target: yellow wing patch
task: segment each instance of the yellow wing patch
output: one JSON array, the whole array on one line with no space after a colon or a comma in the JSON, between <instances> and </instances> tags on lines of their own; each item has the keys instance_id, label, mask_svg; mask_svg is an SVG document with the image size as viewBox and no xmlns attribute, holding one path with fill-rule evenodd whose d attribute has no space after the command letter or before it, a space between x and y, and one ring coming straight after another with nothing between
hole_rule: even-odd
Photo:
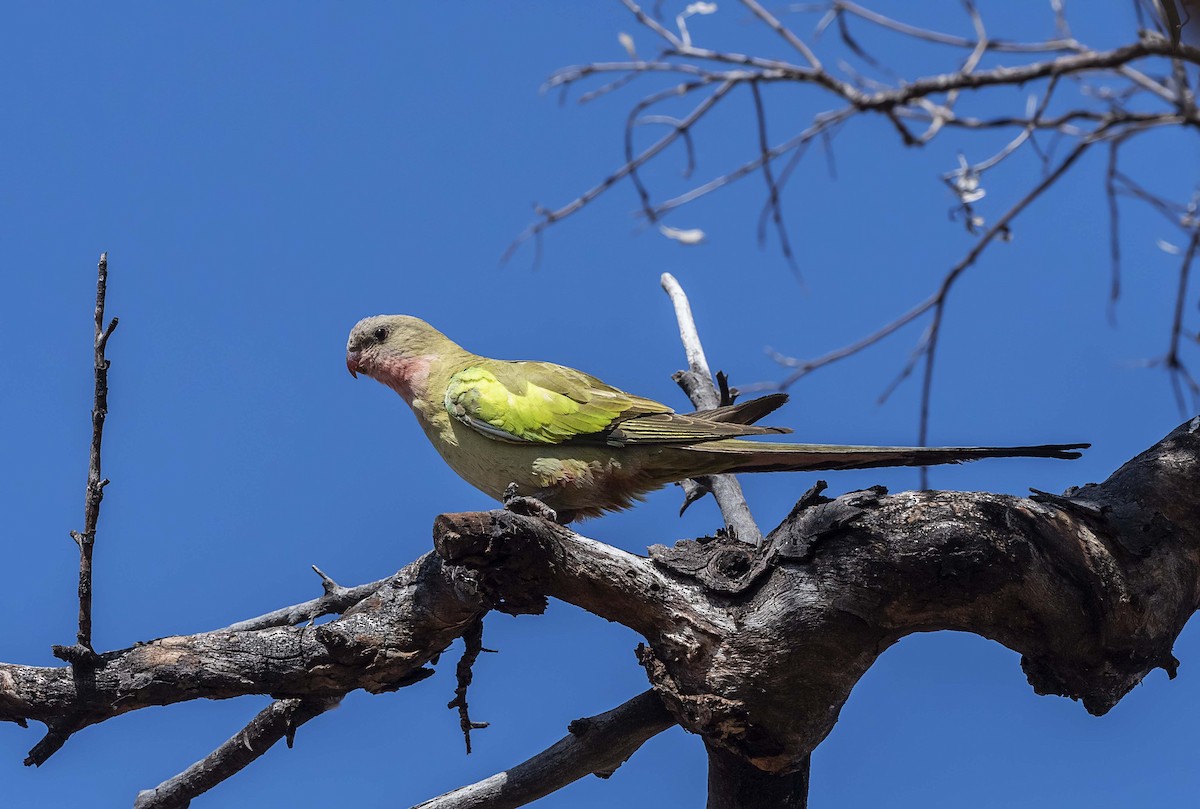
<instances>
[{"instance_id":1,"label":"yellow wing patch","mask_svg":"<svg viewBox=\"0 0 1200 809\"><path fill-rule=\"evenodd\" d=\"M484 434L504 441L555 444L581 436L603 432L631 406L632 400L616 391L589 389L573 390L573 397L519 377L502 382L492 371L481 366L473 366L457 373L450 379L445 396L445 407L451 416Z\"/></svg>"}]
</instances>

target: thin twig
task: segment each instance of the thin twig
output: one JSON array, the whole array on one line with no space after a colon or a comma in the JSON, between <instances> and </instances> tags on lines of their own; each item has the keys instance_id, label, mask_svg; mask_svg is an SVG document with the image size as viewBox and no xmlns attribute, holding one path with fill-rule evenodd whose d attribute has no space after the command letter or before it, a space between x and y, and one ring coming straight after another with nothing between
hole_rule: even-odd
<instances>
[{"instance_id":1,"label":"thin twig","mask_svg":"<svg viewBox=\"0 0 1200 809\"><path fill-rule=\"evenodd\" d=\"M784 222L780 190L772 170L765 109L758 83L751 81L750 86L754 103L756 127L761 161L762 174L768 190L768 200L767 205L779 239L782 254L794 272L799 275L800 271L795 259ZM765 244L765 227L760 223L759 238L760 244Z\"/></svg>"},{"instance_id":2,"label":"thin twig","mask_svg":"<svg viewBox=\"0 0 1200 809\"><path fill-rule=\"evenodd\" d=\"M94 665L99 661L92 643L92 564L95 536L105 487L109 484L109 480L101 477L101 449L104 426L108 408L107 401L108 387L107 374L110 362L104 354L108 340L119 323L116 317L105 325L105 306L108 274L107 253L102 253L98 262L96 299L94 313L94 397L92 413L92 434L89 456L89 467L85 495L85 518L83 531L69 533L79 548L78 600L79 604L77 640L72 647L55 646L53 650L56 657L77 665Z\"/></svg>"},{"instance_id":3,"label":"thin twig","mask_svg":"<svg viewBox=\"0 0 1200 809\"><path fill-rule=\"evenodd\" d=\"M743 4L757 17L784 39L791 46L804 57L812 69L821 71L822 65L812 49L755 0L741 0Z\"/></svg>"},{"instance_id":4,"label":"thin twig","mask_svg":"<svg viewBox=\"0 0 1200 809\"><path fill-rule=\"evenodd\" d=\"M391 581L391 577L352 587L341 587L313 564L312 569L322 578L324 594L320 597L298 604L276 610L257 617L240 621L227 627L227 631L246 631L281 626L290 626L314 620L325 615L342 613L369 596Z\"/></svg>"},{"instance_id":5,"label":"thin twig","mask_svg":"<svg viewBox=\"0 0 1200 809\"><path fill-rule=\"evenodd\" d=\"M978 42L967 38L926 29L901 22L846 0L834 0L834 7L873 23L881 27L911 38L972 50L978 47ZM1079 44L1071 38L1060 39L1029 43L994 40L989 41L989 50L1000 52L1034 53L1041 52L1069 52L1079 49Z\"/></svg>"},{"instance_id":6,"label":"thin twig","mask_svg":"<svg viewBox=\"0 0 1200 809\"><path fill-rule=\"evenodd\" d=\"M996 237L1009 233L1012 221L1030 204L1055 183L1096 141L1086 140L1078 144L1059 165L1007 211L988 229L962 259L950 269L933 294L884 326L863 338L812 360L801 360L777 354L773 355L777 362L785 366L795 368L783 381L770 387L786 389L811 372L870 347L939 305L964 271L975 264L986 248Z\"/></svg>"},{"instance_id":7,"label":"thin twig","mask_svg":"<svg viewBox=\"0 0 1200 809\"><path fill-rule=\"evenodd\" d=\"M721 405L696 327L686 295L676 279L669 272L661 275L661 284L673 304L689 368L684 374L688 381L680 383L697 409L711 409ZM737 479L732 475L715 475L705 479L722 513L729 535L758 547L762 541L762 534L753 518Z\"/></svg>"},{"instance_id":8,"label":"thin twig","mask_svg":"<svg viewBox=\"0 0 1200 809\"><path fill-rule=\"evenodd\" d=\"M97 288L94 315L93 363L94 367L94 394L92 414L92 436L89 454L89 467L85 496L85 513L84 530L69 532L79 549L78 604L78 630L75 644L70 646L54 645L51 650L56 657L70 663L76 690L83 695L90 692L94 685L96 668L103 665L103 659L94 651L92 637L92 596L93 586L92 567L94 543L103 495L109 480L101 477L101 450L104 424L107 414L107 372L110 364L105 355L106 344L119 322L116 317L105 325L105 307L107 287L107 253L101 253L97 269ZM30 751L23 763L27 766L40 766L64 745L71 735L86 724L83 717L72 713L47 726L47 733Z\"/></svg>"},{"instance_id":9,"label":"thin twig","mask_svg":"<svg viewBox=\"0 0 1200 809\"><path fill-rule=\"evenodd\" d=\"M473 665L482 651L483 621L479 618L469 626L462 636L465 648L456 668L456 682L455 697L446 705L450 709L457 709L466 749L468 755L472 752L471 743L471 730L488 728L490 723L471 721L467 696L468 689L473 679Z\"/></svg>"},{"instance_id":10,"label":"thin twig","mask_svg":"<svg viewBox=\"0 0 1200 809\"><path fill-rule=\"evenodd\" d=\"M1193 232L1180 267L1178 285L1172 322L1170 346L1163 362L1168 371L1179 411L1186 417L1191 414L1200 398L1200 386L1180 357L1180 349L1183 336L1183 315L1189 282L1190 271L1200 244L1200 226ZM1184 390L1185 386L1190 391L1192 398L1190 407Z\"/></svg>"},{"instance_id":11,"label":"thin twig","mask_svg":"<svg viewBox=\"0 0 1200 809\"><path fill-rule=\"evenodd\" d=\"M548 227L582 208L620 180L635 173L639 166L651 159L680 137L697 121L703 117L735 85L731 82L724 82L702 101L667 134L619 168L587 192L559 209L539 211L539 219L515 239L502 256L502 261L507 261L524 242L539 235ZM707 86L709 81L701 81L681 85L662 97L682 95Z\"/></svg>"},{"instance_id":12,"label":"thin twig","mask_svg":"<svg viewBox=\"0 0 1200 809\"><path fill-rule=\"evenodd\" d=\"M1120 297L1121 281L1120 209L1117 195L1116 180L1118 170L1119 149L1122 141L1114 139L1109 145L1109 155L1105 177L1105 192L1108 206L1109 222L1110 280L1108 310L1108 318L1111 325L1116 324L1116 305Z\"/></svg>"},{"instance_id":13,"label":"thin twig","mask_svg":"<svg viewBox=\"0 0 1200 809\"><path fill-rule=\"evenodd\" d=\"M928 436L929 418L932 395L932 384L938 338L940 335L942 319L945 307L945 298L942 298L935 308L933 318L928 331L928 335L923 352L925 359L920 402L918 437L918 446L928 446ZM924 491L929 489L928 466L922 466L919 470L919 488Z\"/></svg>"}]
</instances>

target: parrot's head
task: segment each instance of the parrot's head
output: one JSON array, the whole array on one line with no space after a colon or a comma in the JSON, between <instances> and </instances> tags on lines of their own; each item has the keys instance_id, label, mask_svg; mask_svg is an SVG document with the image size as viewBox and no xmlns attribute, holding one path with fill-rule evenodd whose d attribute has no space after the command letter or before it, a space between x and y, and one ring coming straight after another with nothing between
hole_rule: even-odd
<instances>
[{"instance_id":1,"label":"parrot's head","mask_svg":"<svg viewBox=\"0 0 1200 809\"><path fill-rule=\"evenodd\" d=\"M355 376L361 373L393 388L411 404L414 397L421 395L432 363L461 349L433 327L418 318L404 315L379 315L363 319L353 327L348 338L346 362L349 372Z\"/></svg>"}]
</instances>

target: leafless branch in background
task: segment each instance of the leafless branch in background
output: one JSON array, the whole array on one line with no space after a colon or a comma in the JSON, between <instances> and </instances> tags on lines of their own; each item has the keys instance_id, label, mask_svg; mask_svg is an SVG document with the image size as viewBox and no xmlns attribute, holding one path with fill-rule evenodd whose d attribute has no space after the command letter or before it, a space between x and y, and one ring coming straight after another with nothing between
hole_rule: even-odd
<instances>
[{"instance_id":1,"label":"leafless branch in background","mask_svg":"<svg viewBox=\"0 0 1200 809\"><path fill-rule=\"evenodd\" d=\"M562 93L598 76L606 84L579 97L581 103L657 79L663 85L646 91L632 106L624 127L625 162L589 190L562 206L542 210L505 256L531 238L539 241L548 227L578 212L627 177L636 190L640 216L666 236L686 243L704 238L701 231L671 228L663 219L679 209L757 172L766 182L766 198L759 222L760 242L772 225L783 257L799 272L783 213L783 195L795 168L815 138L827 143L851 120L868 115L884 115L903 146L924 147L954 132L969 145L971 133L1013 132L1005 146L984 160L960 162L941 177L956 197L956 218L977 240L963 258L948 269L933 293L858 340L812 359L774 354L788 374L768 387L786 389L811 372L870 348L916 320L927 324L897 382L922 367L919 413L920 444L928 434L936 353L951 289L995 241L1013 239L1015 220L1077 166L1079 157L1098 144L1108 149L1108 167L1102 179L1111 230L1110 318L1121 293L1120 205L1131 198L1160 211L1191 245L1196 230L1195 201L1179 202L1143 187L1120 170L1121 151L1161 129L1200 129L1191 75L1200 63L1200 49L1188 43L1187 26L1198 4L1176 0L1135 0L1127 43L1103 50L1092 47L1073 35L1063 0L1049 0L1044 21L1048 36L1016 40L990 36L984 11L969 0L962 3L968 33L934 30L897 19L851 0L829 0L785 6L783 17L752 0L739 0L744 12L736 22L764 28L766 42L783 42L783 56L746 54L700 43L687 23L694 16L718 13L716 3L690 3L673 21L660 3L649 14L631 0L619 0L658 47L654 56L638 54L632 37L621 35L629 60L563 67L545 85ZM692 136L720 108L743 93L750 96L753 112L746 124L757 145L757 152L730 170L693 180L692 188L657 201L643 170L678 140L686 142L688 178L697 164ZM1187 360L1197 343L1194 307L1186 307L1191 259L1183 260L1168 353L1147 364L1166 368L1182 415L1200 404L1200 392ZM957 67L942 73L912 76L869 51L863 32L901 37L916 49L965 52ZM1029 153L1039 160L1044 170L1017 201L999 215L986 213L984 177L1013 164L1012 156ZM772 143L767 130L771 86L808 86L818 91L807 126ZM991 92L998 113L985 117L959 112L961 99ZM1010 102L997 88L1030 88L1023 110L1002 111ZM638 149L638 131L648 124L671 127L649 146ZM679 118L656 111L681 99L692 99L690 111ZM719 14L735 13L722 3Z\"/></svg>"}]
</instances>

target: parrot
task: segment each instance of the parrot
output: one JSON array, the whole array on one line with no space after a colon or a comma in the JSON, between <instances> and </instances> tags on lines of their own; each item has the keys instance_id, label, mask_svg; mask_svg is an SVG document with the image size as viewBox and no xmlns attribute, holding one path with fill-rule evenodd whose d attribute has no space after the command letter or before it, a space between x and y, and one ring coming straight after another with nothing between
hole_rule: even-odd
<instances>
[{"instance_id":1,"label":"parrot","mask_svg":"<svg viewBox=\"0 0 1200 809\"><path fill-rule=\"evenodd\" d=\"M760 426L754 423L782 405L788 398L783 392L708 410L679 414L665 404L625 392L583 372L550 362L496 360L470 353L420 318L404 315L380 315L363 319L350 330L345 364L353 377L363 374L395 390L410 407L424 433L447 464L467 482L497 500L508 502L516 493L539 500L565 523L631 507L649 492L686 479L727 473L831 470L955 463L990 457L1078 458L1089 444L1060 444L1008 447L893 447L779 443L746 438L792 432L788 428Z\"/></svg>"}]
</instances>

